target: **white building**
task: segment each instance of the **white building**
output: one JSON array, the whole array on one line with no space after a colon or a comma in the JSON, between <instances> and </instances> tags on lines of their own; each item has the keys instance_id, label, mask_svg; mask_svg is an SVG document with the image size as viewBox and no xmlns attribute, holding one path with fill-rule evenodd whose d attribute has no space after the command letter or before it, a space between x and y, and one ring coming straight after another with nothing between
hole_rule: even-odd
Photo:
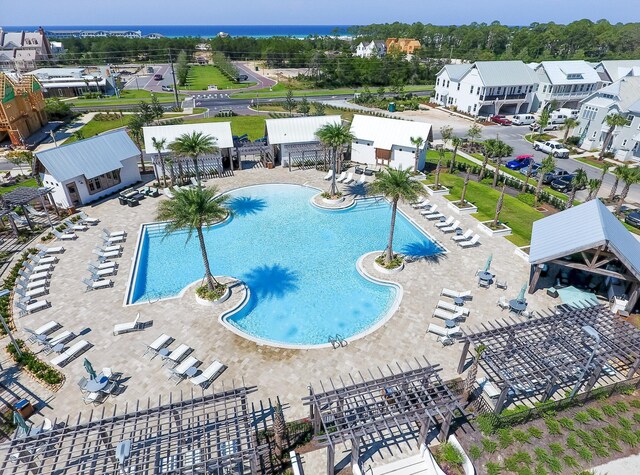
<instances>
[{"instance_id":1,"label":"white building","mask_svg":"<svg viewBox=\"0 0 640 475\"><path fill-rule=\"evenodd\" d=\"M93 74L88 74L86 68L43 68L37 69L28 73L37 77L42 86L45 97L71 97L80 96L86 93L98 93L106 95L111 95L115 94L115 80L109 66L101 66L100 71Z\"/></svg>"},{"instance_id":2,"label":"white building","mask_svg":"<svg viewBox=\"0 0 640 475\"><path fill-rule=\"evenodd\" d=\"M36 170L45 186L52 188L52 196L57 206L64 208L78 207L131 186L141 180L137 162L140 156L140 152L125 130L118 130L73 143L36 153Z\"/></svg>"},{"instance_id":3,"label":"white building","mask_svg":"<svg viewBox=\"0 0 640 475\"><path fill-rule=\"evenodd\" d=\"M579 107L579 102L586 98L599 88L601 84L601 78L594 68L586 62L581 60L574 61L544 61L533 68L538 78L538 86L536 96L536 103L533 110L543 108L553 101L557 102L557 107L575 109Z\"/></svg>"},{"instance_id":4,"label":"white building","mask_svg":"<svg viewBox=\"0 0 640 475\"><path fill-rule=\"evenodd\" d=\"M113 37L136 38L141 38L142 34L141 30L53 30L47 31L47 35L52 38L87 38L108 37L113 36Z\"/></svg>"},{"instance_id":5,"label":"white building","mask_svg":"<svg viewBox=\"0 0 640 475\"><path fill-rule=\"evenodd\" d=\"M42 61L53 61L54 55L51 46L43 29L41 28L34 32L27 32L23 31L15 32L8 32L4 31L0 27L0 69L14 70L18 72L24 72L32 70L36 68L36 63Z\"/></svg>"},{"instance_id":6,"label":"white building","mask_svg":"<svg viewBox=\"0 0 640 475\"><path fill-rule=\"evenodd\" d=\"M381 57L386 54L386 46L384 41L373 40L366 42L360 42L357 46L354 55L362 58Z\"/></svg>"},{"instance_id":7,"label":"white building","mask_svg":"<svg viewBox=\"0 0 640 475\"><path fill-rule=\"evenodd\" d=\"M640 114L638 114L638 107L640 99L640 76L624 76L619 80L597 91L582 102L578 119L580 123L577 133L581 139L581 148L588 150L601 148L608 132L609 128L605 121L607 116L611 114L621 114L627 116L628 120L627 124L614 130L613 140L609 144L608 150L614 153L617 160L624 161L640 157L640 152L638 144L640 140Z\"/></svg>"},{"instance_id":8,"label":"white building","mask_svg":"<svg viewBox=\"0 0 640 475\"><path fill-rule=\"evenodd\" d=\"M527 113L532 111L538 79L534 71L521 61L479 61L472 64L454 65L448 65L442 68L437 75L434 100L437 103L474 116L489 116L495 114L508 114Z\"/></svg>"},{"instance_id":9,"label":"white building","mask_svg":"<svg viewBox=\"0 0 640 475\"><path fill-rule=\"evenodd\" d=\"M628 76L640 76L640 60L605 60L596 64L595 68L604 84L610 84L617 81L622 78Z\"/></svg>"},{"instance_id":10,"label":"white building","mask_svg":"<svg viewBox=\"0 0 640 475\"><path fill-rule=\"evenodd\" d=\"M319 129L325 125L330 124L341 124L343 119L338 115L331 115L329 116L319 116L297 117L266 120L266 132L267 142L272 148L272 154L276 160L280 160L283 166L289 166L290 158L297 158L303 152L311 154L320 151L322 147L316 134Z\"/></svg>"},{"instance_id":11,"label":"white building","mask_svg":"<svg viewBox=\"0 0 640 475\"><path fill-rule=\"evenodd\" d=\"M411 138L421 137L424 142L419 151L418 170L423 170L425 163L426 154L429 142L433 140L431 125L427 123L360 115L354 115L351 127L351 133L356 137L352 143L351 160L358 163L375 166L388 166L392 168L403 169L414 167L415 161L416 146L411 143Z\"/></svg>"}]
</instances>

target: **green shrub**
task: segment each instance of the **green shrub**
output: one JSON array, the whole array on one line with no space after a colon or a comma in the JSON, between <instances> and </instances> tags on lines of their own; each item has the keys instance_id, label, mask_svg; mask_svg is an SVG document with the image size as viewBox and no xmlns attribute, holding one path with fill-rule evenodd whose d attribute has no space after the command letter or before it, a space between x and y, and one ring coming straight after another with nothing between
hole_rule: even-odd
<instances>
[{"instance_id":1,"label":"green shrub","mask_svg":"<svg viewBox=\"0 0 640 475\"><path fill-rule=\"evenodd\" d=\"M477 424L479 429L483 434L488 435L494 433L495 429L495 423L496 419L493 415L485 414L480 414L476 419Z\"/></svg>"},{"instance_id":2,"label":"green shrub","mask_svg":"<svg viewBox=\"0 0 640 475\"><path fill-rule=\"evenodd\" d=\"M608 446L613 450L619 453L623 452L623 450L620 446L617 440L610 439L608 442Z\"/></svg>"},{"instance_id":3,"label":"green shrub","mask_svg":"<svg viewBox=\"0 0 640 475\"><path fill-rule=\"evenodd\" d=\"M559 419L558 418L558 423L564 428L570 430L574 430L574 424L573 420L572 420L567 417L563 417Z\"/></svg>"},{"instance_id":4,"label":"green shrub","mask_svg":"<svg viewBox=\"0 0 640 475\"><path fill-rule=\"evenodd\" d=\"M596 421L601 421L605 420L602 414L598 409L589 407L591 408L589 408L585 409L591 419L595 420Z\"/></svg>"},{"instance_id":5,"label":"green shrub","mask_svg":"<svg viewBox=\"0 0 640 475\"><path fill-rule=\"evenodd\" d=\"M567 447L571 449L576 450L581 446L578 442L575 436L575 435L572 434L567 437Z\"/></svg>"},{"instance_id":6,"label":"green shrub","mask_svg":"<svg viewBox=\"0 0 640 475\"><path fill-rule=\"evenodd\" d=\"M472 445L469 449L469 457L473 460L477 460L482 454L482 448L481 448L477 445Z\"/></svg>"},{"instance_id":7,"label":"green shrub","mask_svg":"<svg viewBox=\"0 0 640 475\"><path fill-rule=\"evenodd\" d=\"M580 429L575 432L585 445L592 448L600 444L600 443L596 441L594 437L589 433Z\"/></svg>"},{"instance_id":8,"label":"green shrub","mask_svg":"<svg viewBox=\"0 0 640 475\"><path fill-rule=\"evenodd\" d=\"M534 472L527 466L521 466L523 467L519 467L516 472L517 474L518 475L534 475Z\"/></svg>"},{"instance_id":9,"label":"green shrub","mask_svg":"<svg viewBox=\"0 0 640 475\"><path fill-rule=\"evenodd\" d=\"M196 288L196 295L200 298L204 300L213 301L221 298L224 294L226 292L227 286L226 284L216 284L213 290L209 290L208 286L206 284L200 286Z\"/></svg>"},{"instance_id":10,"label":"green shrub","mask_svg":"<svg viewBox=\"0 0 640 475\"><path fill-rule=\"evenodd\" d=\"M518 442L523 444L528 443L531 438L531 434L522 430L517 429L512 431L512 435L514 439Z\"/></svg>"},{"instance_id":11,"label":"green shrub","mask_svg":"<svg viewBox=\"0 0 640 475\"><path fill-rule=\"evenodd\" d=\"M464 458L461 451L453 445L447 442L445 442L439 446L439 451L442 458L445 462L456 465L462 465L464 462Z\"/></svg>"},{"instance_id":12,"label":"green shrub","mask_svg":"<svg viewBox=\"0 0 640 475\"><path fill-rule=\"evenodd\" d=\"M633 424L632 420L628 418L623 417L619 417L618 420L619 425L625 429L629 430L632 428Z\"/></svg>"},{"instance_id":13,"label":"green shrub","mask_svg":"<svg viewBox=\"0 0 640 475\"><path fill-rule=\"evenodd\" d=\"M562 464L561 460L557 457L551 457L546 461L547 465L552 473L560 473L562 470Z\"/></svg>"},{"instance_id":14,"label":"green shrub","mask_svg":"<svg viewBox=\"0 0 640 475\"><path fill-rule=\"evenodd\" d=\"M509 430L510 429L499 429L497 432L498 443L499 443L500 448L505 449L512 445L514 441L514 440Z\"/></svg>"},{"instance_id":15,"label":"green shrub","mask_svg":"<svg viewBox=\"0 0 640 475\"><path fill-rule=\"evenodd\" d=\"M616 415L617 411L615 407L613 405L607 404L603 404L601 407L602 412L607 416L611 417Z\"/></svg>"},{"instance_id":16,"label":"green shrub","mask_svg":"<svg viewBox=\"0 0 640 475\"><path fill-rule=\"evenodd\" d=\"M594 439L595 440L600 443L605 443L608 438L608 437L603 430L599 429L593 429L591 432Z\"/></svg>"},{"instance_id":17,"label":"green shrub","mask_svg":"<svg viewBox=\"0 0 640 475\"><path fill-rule=\"evenodd\" d=\"M621 432L620 436L620 440L621 440L628 445L635 448L638 443L638 439L636 435L631 430L625 429Z\"/></svg>"},{"instance_id":18,"label":"green shrub","mask_svg":"<svg viewBox=\"0 0 640 475\"><path fill-rule=\"evenodd\" d=\"M620 415L629 411L629 406L623 401L617 401L614 405L615 408Z\"/></svg>"},{"instance_id":19,"label":"green shrub","mask_svg":"<svg viewBox=\"0 0 640 475\"><path fill-rule=\"evenodd\" d=\"M535 438L538 439L542 438L543 434L543 431L540 429L534 426L530 426L527 430L530 435Z\"/></svg>"},{"instance_id":20,"label":"green shrub","mask_svg":"<svg viewBox=\"0 0 640 475\"><path fill-rule=\"evenodd\" d=\"M517 199L526 204L530 206L533 206L535 201L535 195L534 195L530 193L521 193L517 195Z\"/></svg>"},{"instance_id":21,"label":"green shrub","mask_svg":"<svg viewBox=\"0 0 640 475\"><path fill-rule=\"evenodd\" d=\"M547 472L542 463L540 463L536 465L535 471L535 475L547 475L548 472Z\"/></svg>"},{"instance_id":22,"label":"green shrub","mask_svg":"<svg viewBox=\"0 0 640 475\"><path fill-rule=\"evenodd\" d=\"M571 468L578 468L579 464L576 459L572 456L567 455L563 457L564 464L568 467Z\"/></svg>"},{"instance_id":23,"label":"green shrub","mask_svg":"<svg viewBox=\"0 0 640 475\"><path fill-rule=\"evenodd\" d=\"M496 475L500 474L501 470L501 468L500 464L493 462L488 462L485 466L488 475Z\"/></svg>"},{"instance_id":24,"label":"green shrub","mask_svg":"<svg viewBox=\"0 0 640 475\"><path fill-rule=\"evenodd\" d=\"M584 447L579 447L577 450L578 455L580 456L582 460L588 463L592 461L593 459L593 454L588 448Z\"/></svg>"},{"instance_id":25,"label":"green shrub","mask_svg":"<svg viewBox=\"0 0 640 475\"><path fill-rule=\"evenodd\" d=\"M587 424L588 423L590 419L589 415L585 412L583 411L579 411L574 415L574 419L579 422L583 424Z\"/></svg>"},{"instance_id":26,"label":"green shrub","mask_svg":"<svg viewBox=\"0 0 640 475\"><path fill-rule=\"evenodd\" d=\"M618 440L620 436L621 430L621 429L615 426L612 425L608 425L604 427L603 426L603 430L609 435L609 437L615 440Z\"/></svg>"},{"instance_id":27,"label":"green shrub","mask_svg":"<svg viewBox=\"0 0 640 475\"><path fill-rule=\"evenodd\" d=\"M557 435L561 434L561 426L559 422L553 419L547 418L545 418L545 426L546 424L548 430L551 435Z\"/></svg>"},{"instance_id":28,"label":"green shrub","mask_svg":"<svg viewBox=\"0 0 640 475\"><path fill-rule=\"evenodd\" d=\"M545 449L541 447L536 447L535 449L534 447L534 452L538 461L542 462L546 462L548 460L549 456L549 455Z\"/></svg>"},{"instance_id":29,"label":"green shrub","mask_svg":"<svg viewBox=\"0 0 640 475\"><path fill-rule=\"evenodd\" d=\"M491 440L492 439L483 438L481 442L484 450L485 451L491 454L495 453L497 449L498 445L495 441Z\"/></svg>"},{"instance_id":30,"label":"green shrub","mask_svg":"<svg viewBox=\"0 0 640 475\"><path fill-rule=\"evenodd\" d=\"M603 446L602 445L598 445L592 448L596 455L600 457L607 457L609 454L608 450Z\"/></svg>"},{"instance_id":31,"label":"green shrub","mask_svg":"<svg viewBox=\"0 0 640 475\"><path fill-rule=\"evenodd\" d=\"M629 402L629 403L633 408L640 409L640 399L634 399Z\"/></svg>"},{"instance_id":32,"label":"green shrub","mask_svg":"<svg viewBox=\"0 0 640 475\"><path fill-rule=\"evenodd\" d=\"M549 444L549 448L553 456L559 456L564 453L564 449L562 445L556 442Z\"/></svg>"},{"instance_id":33,"label":"green shrub","mask_svg":"<svg viewBox=\"0 0 640 475\"><path fill-rule=\"evenodd\" d=\"M633 418L636 423L640 423L640 413L634 413Z\"/></svg>"},{"instance_id":34,"label":"green shrub","mask_svg":"<svg viewBox=\"0 0 640 475\"><path fill-rule=\"evenodd\" d=\"M22 356L18 356L17 352L12 343L7 346L7 351L15 362L20 366L27 368L36 378L46 383L53 385L61 384L64 379L63 374L46 363L37 358L35 354L31 352L21 340L15 340L22 352Z\"/></svg>"}]
</instances>

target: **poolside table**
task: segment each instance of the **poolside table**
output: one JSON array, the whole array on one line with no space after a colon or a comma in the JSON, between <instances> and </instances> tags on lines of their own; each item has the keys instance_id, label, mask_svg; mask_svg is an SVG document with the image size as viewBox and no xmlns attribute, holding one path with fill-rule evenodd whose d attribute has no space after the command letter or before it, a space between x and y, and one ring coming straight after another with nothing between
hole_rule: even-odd
<instances>
[{"instance_id":1,"label":"poolside table","mask_svg":"<svg viewBox=\"0 0 640 475\"><path fill-rule=\"evenodd\" d=\"M61 353L64 349L64 345L63 343L59 343L52 347L53 352L57 353Z\"/></svg>"},{"instance_id":2,"label":"poolside table","mask_svg":"<svg viewBox=\"0 0 640 475\"><path fill-rule=\"evenodd\" d=\"M446 320L445 321L445 327L448 328L453 328L456 326L456 322L454 320L450 319Z\"/></svg>"},{"instance_id":3,"label":"poolside table","mask_svg":"<svg viewBox=\"0 0 640 475\"><path fill-rule=\"evenodd\" d=\"M478 273L478 279L485 282L490 282L493 278L493 274L492 274L489 272L483 271Z\"/></svg>"},{"instance_id":4,"label":"poolside table","mask_svg":"<svg viewBox=\"0 0 640 475\"><path fill-rule=\"evenodd\" d=\"M509 301L509 306L511 310L517 313L521 313L522 312L526 309L527 305L526 301L521 301L517 299L513 299Z\"/></svg>"},{"instance_id":5,"label":"poolside table","mask_svg":"<svg viewBox=\"0 0 640 475\"><path fill-rule=\"evenodd\" d=\"M464 304L464 299L461 297L455 297L453 301L456 306L463 306Z\"/></svg>"},{"instance_id":6,"label":"poolside table","mask_svg":"<svg viewBox=\"0 0 640 475\"><path fill-rule=\"evenodd\" d=\"M109 377L103 376L102 377L90 380L86 384L84 389L89 392L98 392L105 388L109 381Z\"/></svg>"},{"instance_id":7,"label":"poolside table","mask_svg":"<svg viewBox=\"0 0 640 475\"><path fill-rule=\"evenodd\" d=\"M185 376L188 378L194 377L197 372L197 368L192 366L185 371Z\"/></svg>"},{"instance_id":8,"label":"poolside table","mask_svg":"<svg viewBox=\"0 0 640 475\"><path fill-rule=\"evenodd\" d=\"M167 357L169 355L170 351L169 349L165 347L166 348L161 348L158 352L158 353L163 359Z\"/></svg>"}]
</instances>

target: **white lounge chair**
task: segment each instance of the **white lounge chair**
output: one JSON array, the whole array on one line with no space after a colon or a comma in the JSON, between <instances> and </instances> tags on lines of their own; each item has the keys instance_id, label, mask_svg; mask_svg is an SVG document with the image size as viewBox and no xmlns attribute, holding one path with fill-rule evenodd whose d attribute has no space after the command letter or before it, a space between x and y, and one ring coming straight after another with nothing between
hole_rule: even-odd
<instances>
[{"instance_id":1,"label":"white lounge chair","mask_svg":"<svg viewBox=\"0 0 640 475\"><path fill-rule=\"evenodd\" d=\"M338 178L337 177L336 182L341 182L345 180L347 175L347 173L346 172L342 172Z\"/></svg>"},{"instance_id":2,"label":"white lounge chair","mask_svg":"<svg viewBox=\"0 0 640 475\"><path fill-rule=\"evenodd\" d=\"M430 323L428 327L428 332L438 335L438 336L449 337L461 336L462 334L459 326L451 328L447 328L441 327L432 323Z\"/></svg>"},{"instance_id":3,"label":"white lounge chair","mask_svg":"<svg viewBox=\"0 0 640 475\"><path fill-rule=\"evenodd\" d=\"M106 228L102 228L104 229L102 230L104 234L110 237L123 236L127 236L127 235L126 231L122 230L116 231L110 231Z\"/></svg>"},{"instance_id":4,"label":"white lounge chair","mask_svg":"<svg viewBox=\"0 0 640 475\"><path fill-rule=\"evenodd\" d=\"M93 253L97 255L102 259L104 260L112 258L117 258L121 257L121 252L119 251L103 252L99 250L95 249L94 248Z\"/></svg>"},{"instance_id":5,"label":"white lounge chair","mask_svg":"<svg viewBox=\"0 0 640 475\"><path fill-rule=\"evenodd\" d=\"M126 323L114 325L113 334L114 335L135 331L139 329L138 320L139 322L140 314L139 311L134 321Z\"/></svg>"},{"instance_id":6,"label":"white lounge chair","mask_svg":"<svg viewBox=\"0 0 640 475\"><path fill-rule=\"evenodd\" d=\"M435 224L436 227L438 228L442 228L450 226L453 222L455 218L452 216L450 216L447 220Z\"/></svg>"},{"instance_id":7,"label":"white lounge chair","mask_svg":"<svg viewBox=\"0 0 640 475\"><path fill-rule=\"evenodd\" d=\"M164 188L163 190L163 194L168 198L170 199L174 199L175 197L174 193L168 188Z\"/></svg>"},{"instance_id":8,"label":"white lounge chair","mask_svg":"<svg viewBox=\"0 0 640 475\"><path fill-rule=\"evenodd\" d=\"M456 235L451 238L454 242L458 242L465 241L469 240L472 236L473 235L473 231L472 229L468 229L464 234L460 235Z\"/></svg>"},{"instance_id":9,"label":"white lounge chair","mask_svg":"<svg viewBox=\"0 0 640 475\"><path fill-rule=\"evenodd\" d=\"M412 205L413 208L416 209L424 209L428 207L433 206L429 199L426 199L420 203Z\"/></svg>"},{"instance_id":10,"label":"white lounge chair","mask_svg":"<svg viewBox=\"0 0 640 475\"><path fill-rule=\"evenodd\" d=\"M49 321L49 322L41 326L33 332L37 335L47 335L51 333L61 327L61 325L55 321Z\"/></svg>"},{"instance_id":11,"label":"white lounge chair","mask_svg":"<svg viewBox=\"0 0 640 475\"><path fill-rule=\"evenodd\" d=\"M192 378L190 380L194 385L198 385L204 388L212 381L216 379L224 370L226 368L223 364L216 360L209 366L199 375Z\"/></svg>"},{"instance_id":12,"label":"white lounge chair","mask_svg":"<svg viewBox=\"0 0 640 475\"><path fill-rule=\"evenodd\" d=\"M113 275L117 272L115 267L111 267L102 269L99 269L91 265L89 265L87 269L88 271L92 273L92 276L97 276L100 278L107 276Z\"/></svg>"},{"instance_id":13,"label":"white lounge chair","mask_svg":"<svg viewBox=\"0 0 640 475\"><path fill-rule=\"evenodd\" d=\"M66 330L54 336L53 336L51 340L48 341L48 346L53 347L59 344L64 343L69 340L75 337L75 334L70 331Z\"/></svg>"},{"instance_id":14,"label":"white lounge chair","mask_svg":"<svg viewBox=\"0 0 640 475\"><path fill-rule=\"evenodd\" d=\"M460 221L459 220L455 220L454 223L448 226L440 228L440 230L444 233L448 233L453 232L459 227L460 223Z\"/></svg>"},{"instance_id":15,"label":"white lounge chair","mask_svg":"<svg viewBox=\"0 0 640 475\"><path fill-rule=\"evenodd\" d=\"M74 231L86 231L88 228L88 226L84 224L78 223L73 223L70 221L67 220L63 221L63 224L67 226L67 229L70 229Z\"/></svg>"},{"instance_id":16,"label":"white lounge chair","mask_svg":"<svg viewBox=\"0 0 640 475\"><path fill-rule=\"evenodd\" d=\"M97 218L94 218L90 217L83 211L80 212L80 217L82 221L83 222L90 225L96 225L101 221Z\"/></svg>"},{"instance_id":17,"label":"white lounge chair","mask_svg":"<svg viewBox=\"0 0 640 475\"><path fill-rule=\"evenodd\" d=\"M176 379L178 383L187 376L185 374L188 369L197 365L201 363L198 359L192 356L190 356L185 359L181 363L171 370L172 372L170 379Z\"/></svg>"},{"instance_id":18,"label":"white lounge chair","mask_svg":"<svg viewBox=\"0 0 640 475\"><path fill-rule=\"evenodd\" d=\"M48 272L52 270L54 265L50 264L35 265L32 263L24 262L23 266L26 270L32 274L36 274L42 272Z\"/></svg>"},{"instance_id":19,"label":"white lounge chair","mask_svg":"<svg viewBox=\"0 0 640 475\"><path fill-rule=\"evenodd\" d=\"M45 279L30 281L24 278L21 278L16 281L16 286L27 290L31 290L36 289L42 287L48 286L49 282Z\"/></svg>"},{"instance_id":20,"label":"white lounge chair","mask_svg":"<svg viewBox=\"0 0 640 475\"><path fill-rule=\"evenodd\" d=\"M61 354L52 360L51 359L51 363L61 367L65 366L67 363L89 348L90 344L85 340L81 340Z\"/></svg>"},{"instance_id":21,"label":"white lounge chair","mask_svg":"<svg viewBox=\"0 0 640 475\"><path fill-rule=\"evenodd\" d=\"M48 294L49 290L46 286L41 286L43 287L39 287L29 290L30 289L16 288L15 293L23 298L31 299Z\"/></svg>"},{"instance_id":22,"label":"white lounge chair","mask_svg":"<svg viewBox=\"0 0 640 475\"><path fill-rule=\"evenodd\" d=\"M442 309L447 310L453 313L460 314L467 316L470 314L470 309L460 306L441 300L437 301L437 307Z\"/></svg>"},{"instance_id":23,"label":"white lounge chair","mask_svg":"<svg viewBox=\"0 0 640 475\"><path fill-rule=\"evenodd\" d=\"M510 307L509 302L507 298L503 296L500 296L498 301L497 304L501 309L502 310L509 309Z\"/></svg>"},{"instance_id":24,"label":"white lounge chair","mask_svg":"<svg viewBox=\"0 0 640 475\"><path fill-rule=\"evenodd\" d=\"M330 181L333 176L333 169L330 169L324 177L323 179L328 181L329 179Z\"/></svg>"},{"instance_id":25,"label":"white lounge chair","mask_svg":"<svg viewBox=\"0 0 640 475\"><path fill-rule=\"evenodd\" d=\"M104 253L112 252L116 251L121 252L123 249L121 245L117 244L116 245L102 246L98 246L95 248Z\"/></svg>"},{"instance_id":26,"label":"white lounge chair","mask_svg":"<svg viewBox=\"0 0 640 475\"><path fill-rule=\"evenodd\" d=\"M500 391L486 378L477 378L476 382L481 390L491 399L496 398L500 395Z\"/></svg>"},{"instance_id":27,"label":"white lounge chair","mask_svg":"<svg viewBox=\"0 0 640 475\"><path fill-rule=\"evenodd\" d=\"M48 272L30 273L22 269L19 271L19 275L20 275L28 281L31 282L41 280L45 280L49 278L50 277L50 273Z\"/></svg>"},{"instance_id":28,"label":"white lounge chair","mask_svg":"<svg viewBox=\"0 0 640 475\"><path fill-rule=\"evenodd\" d=\"M63 246L52 246L48 247L41 244L36 244L36 248L42 252L43 252L48 255L49 254L56 254L63 253L65 250Z\"/></svg>"},{"instance_id":29,"label":"white lounge chair","mask_svg":"<svg viewBox=\"0 0 640 475\"><path fill-rule=\"evenodd\" d=\"M105 269L109 269L113 268L117 270L118 266L114 261L110 261L98 262L90 261L89 260L88 265L92 266L95 268L100 270Z\"/></svg>"},{"instance_id":30,"label":"white lounge chair","mask_svg":"<svg viewBox=\"0 0 640 475\"><path fill-rule=\"evenodd\" d=\"M479 242L480 236L476 234L468 241L466 241L458 242L458 245L463 248L465 248L472 247L480 243Z\"/></svg>"},{"instance_id":31,"label":"white lounge chair","mask_svg":"<svg viewBox=\"0 0 640 475\"><path fill-rule=\"evenodd\" d=\"M426 217L427 216L433 214L434 214L437 212L438 206L437 204L434 204L428 209L420 212L421 215Z\"/></svg>"},{"instance_id":32,"label":"white lounge chair","mask_svg":"<svg viewBox=\"0 0 640 475\"><path fill-rule=\"evenodd\" d=\"M46 300L42 300L38 301L35 301L29 304L25 304L20 302L16 302L16 307L21 310L19 316L23 316L29 314L51 307L51 303Z\"/></svg>"},{"instance_id":33,"label":"white lounge chair","mask_svg":"<svg viewBox=\"0 0 640 475\"><path fill-rule=\"evenodd\" d=\"M19 225L23 226L27 226L30 224L29 223L25 217L18 215L15 211L14 213L13 211L9 213L14 222L15 222Z\"/></svg>"},{"instance_id":34,"label":"white lounge chair","mask_svg":"<svg viewBox=\"0 0 640 475\"><path fill-rule=\"evenodd\" d=\"M349 172L343 182L343 184L349 184L353 182L353 173Z\"/></svg>"},{"instance_id":35,"label":"white lounge chair","mask_svg":"<svg viewBox=\"0 0 640 475\"><path fill-rule=\"evenodd\" d=\"M90 291L95 290L111 287L113 286L113 282L109 279L101 279L93 281L88 279L82 279L82 281L86 286L86 291Z\"/></svg>"},{"instance_id":36,"label":"white lounge chair","mask_svg":"<svg viewBox=\"0 0 640 475\"><path fill-rule=\"evenodd\" d=\"M366 182L366 178L364 174L362 174L358 180L357 183L358 185L365 184Z\"/></svg>"},{"instance_id":37,"label":"white lounge chair","mask_svg":"<svg viewBox=\"0 0 640 475\"><path fill-rule=\"evenodd\" d=\"M471 290L459 292L451 289L443 288L443 289L440 294L451 298L459 298L471 300L472 297Z\"/></svg>"},{"instance_id":38,"label":"white lounge chair","mask_svg":"<svg viewBox=\"0 0 640 475\"><path fill-rule=\"evenodd\" d=\"M459 313L453 313L446 310L439 308L435 308L432 314L432 317L438 318L442 320L449 320L460 321L460 320L464 321L466 317Z\"/></svg>"},{"instance_id":39,"label":"white lounge chair","mask_svg":"<svg viewBox=\"0 0 640 475\"><path fill-rule=\"evenodd\" d=\"M48 265L46 264L52 265L58 263L58 257L54 256L48 256L41 252L40 253L36 255L31 259L34 264L37 265Z\"/></svg>"},{"instance_id":40,"label":"white lounge chair","mask_svg":"<svg viewBox=\"0 0 640 475\"><path fill-rule=\"evenodd\" d=\"M187 356L192 350L188 345L184 344L180 344L180 345L164 358L164 362L163 365L167 365L171 368L176 366L181 360Z\"/></svg>"},{"instance_id":41,"label":"white lounge chair","mask_svg":"<svg viewBox=\"0 0 640 475\"><path fill-rule=\"evenodd\" d=\"M418 200L410 203L411 206L415 208L418 207L422 206L424 204L429 202L429 200L426 196L422 195L424 196L420 196Z\"/></svg>"},{"instance_id":42,"label":"white lounge chair","mask_svg":"<svg viewBox=\"0 0 640 475\"><path fill-rule=\"evenodd\" d=\"M126 241L126 236L121 235L117 236L111 236L103 235L103 245L112 245L117 243L121 243Z\"/></svg>"},{"instance_id":43,"label":"white lounge chair","mask_svg":"<svg viewBox=\"0 0 640 475\"><path fill-rule=\"evenodd\" d=\"M43 211L39 211L29 205L26 205L25 208L29 213L35 216L42 217L48 216L47 215L47 213Z\"/></svg>"},{"instance_id":44,"label":"white lounge chair","mask_svg":"<svg viewBox=\"0 0 640 475\"><path fill-rule=\"evenodd\" d=\"M151 344L147 345L143 356L150 352L154 353L153 354L152 359L156 355L158 351L172 342L173 338L166 334L162 334L157 338Z\"/></svg>"},{"instance_id":45,"label":"white lounge chair","mask_svg":"<svg viewBox=\"0 0 640 475\"><path fill-rule=\"evenodd\" d=\"M78 236L74 233L66 233L64 234L54 229L52 232L57 239L62 240L73 240L77 239Z\"/></svg>"},{"instance_id":46,"label":"white lounge chair","mask_svg":"<svg viewBox=\"0 0 640 475\"><path fill-rule=\"evenodd\" d=\"M425 218L431 221L432 220L434 220L439 219L444 217L444 214L437 212L436 213L430 214L425 216Z\"/></svg>"}]
</instances>

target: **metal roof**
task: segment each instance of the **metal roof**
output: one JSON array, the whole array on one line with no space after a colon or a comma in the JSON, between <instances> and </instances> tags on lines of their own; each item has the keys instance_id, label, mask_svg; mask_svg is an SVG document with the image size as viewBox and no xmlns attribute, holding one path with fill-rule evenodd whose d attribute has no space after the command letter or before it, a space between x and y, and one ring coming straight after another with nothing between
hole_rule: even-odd
<instances>
[{"instance_id":1,"label":"metal roof","mask_svg":"<svg viewBox=\"0 0 640 475\"><path fill-rule=\"evenodd\" d=\"M595 199L534 222L533 227L529 259L530 264L539 264L589 249L604 245L608 247L636 278L640 279L640 244L616 217L599 199Z\"/></svg>"},{"instance_id":2,"label":"metal roof","mask_svg":"<svg viewBox=\"0 0 640 475\"><path fill-rule=\"evenodd\" d=\"M572 61L544 61L535 69L544 71L550 83L555 85L578 84L588 84L600 82L600 77L593 67L583 60L576 60ZM571 80L568 76L573 74L582 76Z\"/></svg>"},{"instance_id":3,"label":"metal roof","mask_svg":"<svg viewBox=\"0 0 640 475\"><path fill-rule=\"evenodd\" d=\"M603 60L596 67L596 69L603 70L611 81L614 82L621 78L629 75L634 76L640 75L640 60Z\"/></svg>"},{"instance_id":4,"label":"metal roof","mask_svg":"<svg viewBox=\"0 0 640 475\"><path fill-rule=\"evenodd\" d=\"M145 151L148 153L157 153L157 151L153 146L152 138L161 139L166 139L165 147L163 152L169 151L169 145L177 138L181 135L196 132L200 132L215 138L217 148L229 148L233 147L233 139L230 122L211 122L209 123L187 124L153 126L143 127Z\"/></svg>"},{"instance_id":5,"label":"metal roof","mask_svg":"<svg viewBox=\"0 0 640 475\"><path fill-rule=\"evenodd\" d=\"M537 84L538 80L537 76L533 70L521 61L476 61L471 69L477 69L485 87L524 85L532 85Z\"/></svg>"},{"instance_id":6,"label":"metal roof","mask_svg":"<svg viewBox=\"0 0 640 475\"><path fill-rule=\"evenodd\" d=\"M458 81L467 73L472 66L471 64L448 64L443 67L443 70L445 70L451 80Z\"/></svg>"},{"instance_id":7,"label":"metal roof","mask_svg":"<svg viewBox=\"0 0 640 475\"><path fill-rule=\"evenodd\" d=\"M317 142L318 140L316 133L322 126L329 124L341 124L342 122L340 115L332 115L328 116L319 116L299 117L276 119L266 119L267 138L270 145L297 143Z\"/></svg>"},{"instance_id":8,"label":"metal roof","mask_svg":"<svg viewBox=\"0 0 640 475\"><path fill-rule=\"evenodd\" d=\"M92 178L114 170L122 168L122 160L137 156L140 152L125 130L116 130L87 139L36 153L37 158L57 181L62 182L83 175L87 178Z\"/></svg>"},{"instance_id":9,"label":"metal roof","mask_svg":"<svg viewBox=\"0 0 640 475\"><path fill-rule=\"evenodd\" d=\"M432 128L431 124L423 122L409 121L361 115L354 115L351 127L351 132L357 139L371 141L374 147L382 149L390 150L394 145L413 149L415 148L411 141L411 137L420 137L427 141L432 140Z\"/></svg>"}]
</instances>

